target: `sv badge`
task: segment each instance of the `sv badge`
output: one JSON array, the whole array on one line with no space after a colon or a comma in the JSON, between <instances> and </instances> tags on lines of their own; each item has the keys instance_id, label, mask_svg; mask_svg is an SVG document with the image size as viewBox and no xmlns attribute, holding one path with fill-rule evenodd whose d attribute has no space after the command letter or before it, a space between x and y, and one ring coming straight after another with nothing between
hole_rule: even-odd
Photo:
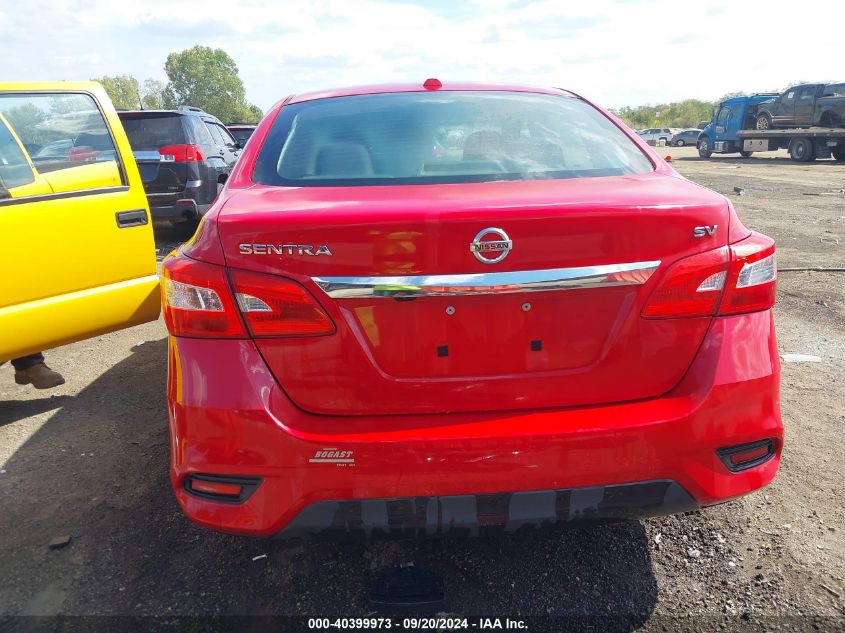
<instances>
[{"instance_id":1,"label":"sv badge","mask_svg":"<svg viewBox=\"0 0 845 633\"><path fill-rule=\"evenodd\" d=\"M695 238L712 237L715 233L718 226L715 224L711 226L707 225L702 226L698 226L693 229L693 235Z\"/></svg>"}]
</instances>

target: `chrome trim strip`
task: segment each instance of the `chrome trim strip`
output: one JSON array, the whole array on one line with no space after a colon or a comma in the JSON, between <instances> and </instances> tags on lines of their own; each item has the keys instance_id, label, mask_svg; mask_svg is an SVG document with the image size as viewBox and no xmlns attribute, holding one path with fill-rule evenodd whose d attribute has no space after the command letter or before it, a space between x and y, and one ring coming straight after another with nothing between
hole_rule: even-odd
<instances>
[{"instance_id":1,"label":"chrome trim strip","mask_svg":"<svg viewBox=\"0 0 845 633\"><path fill-rule=\"evenodd\" d=\"M582 267L486 273L404 276L320 277L312 277L313 281L329 296L336 299L349 298L381 298L499 294L629 285L639 285L645 283L659 266L661 261L650 261ZM623 273L637 273L629 276Z\"/></svg>"}]
</instances>

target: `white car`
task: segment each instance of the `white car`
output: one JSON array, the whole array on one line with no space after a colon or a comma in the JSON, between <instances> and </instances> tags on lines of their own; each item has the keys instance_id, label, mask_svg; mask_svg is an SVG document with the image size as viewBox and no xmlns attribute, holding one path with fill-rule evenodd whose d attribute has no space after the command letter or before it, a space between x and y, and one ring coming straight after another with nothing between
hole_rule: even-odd
<instances>
[{"instance_id":1,"label":"white car","mask_svg":"<svg viewBox=\"0 0 845 633\"><path fill-rule=\"evenodd\" d=\"M667 145L674 135L671 129L667 128L649 128L636 132L640 137L647 142L652 141L656 143L662 139Z\"/></svg>"}]
</instances>

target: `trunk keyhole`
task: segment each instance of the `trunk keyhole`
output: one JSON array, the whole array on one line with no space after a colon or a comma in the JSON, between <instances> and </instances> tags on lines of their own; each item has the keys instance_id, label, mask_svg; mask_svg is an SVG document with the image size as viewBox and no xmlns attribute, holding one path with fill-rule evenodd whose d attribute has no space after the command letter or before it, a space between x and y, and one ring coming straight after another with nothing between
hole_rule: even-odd
<instances>
[{"instance_id":1,"label":"trunk keyhole","mask_svg":"<svg viewBox=\"0 0 845 633\"><path fill-rule=\"evenodd\" d=\"M529 311L531 308L531 304L527 302L526 302L522 304L522 310L525 312Z\"/></svg>"},{"instance_id":2,"label":"trunk keyhole","mask_svg":"<svg viewBox=\"0 0 845 633\"><path fill-rule=\"evenodd\" d=\"M450 315L454 315L456 311L455 307L450 305L451 306L446 307L446 314L452 316Z\"/></svg>"}]
</instances>

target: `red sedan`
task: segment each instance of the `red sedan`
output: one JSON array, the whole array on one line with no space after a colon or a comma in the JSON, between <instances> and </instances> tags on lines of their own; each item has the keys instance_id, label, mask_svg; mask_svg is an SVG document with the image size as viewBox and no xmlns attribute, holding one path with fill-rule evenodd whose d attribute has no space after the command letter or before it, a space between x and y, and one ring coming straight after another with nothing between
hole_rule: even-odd
<instances>
[{"instance_id":1,"label":"red sedan","mask_svg":"<svg viewBox=\"0 0 845 633\"><path fill-rule=\"evenodd\" d=\"M782 446L778 361L772 315L776 275L774 241L743 226L727 198L683 179L631 131L606 111L565 90L427 81L423 84L360 87L288 97L266 115L194 239L163 262L163 302L170 337L168 390L173 486L185 514L203 526L254 536L474 534L558 521L633 518L686 511L736 498L768 484L776 474Z\"/></svg>"}]
</instances>

